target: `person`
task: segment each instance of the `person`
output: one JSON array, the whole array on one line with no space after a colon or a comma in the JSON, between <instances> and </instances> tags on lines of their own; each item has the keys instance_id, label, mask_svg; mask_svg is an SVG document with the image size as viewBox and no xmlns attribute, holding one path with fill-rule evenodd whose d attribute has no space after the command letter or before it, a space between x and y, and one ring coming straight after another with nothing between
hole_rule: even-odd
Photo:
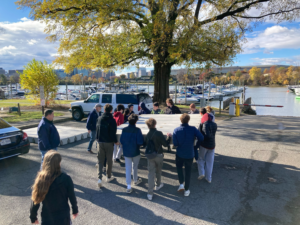
<instances>
[{"instance_id":1,"label":"person","mask_svg":"<svg viewBox=\"0 0 300 225\"><path fill-rule=\"evenodd\" d=\"M122 135L121 133L120 141L123 146L123 154L125 158L126 179L127 187L127 191L126 189L127 194L132 192L131 183L131 179L132 167L133 169L133 175L134 185L138 185L143 181L140 179L138 179L138 165L141 157L140 154L140 148L143 144L144 140L142 133L140 129L136 127L136 123L138 120L138 115L134 114L133 114L128 117L129 124L127 127L122 130Z\"/></svg>"},{"instance_id":2,"label":"person","mask_svg":"<svg viewBox=\"0 0 300 225\"><path fill-rule=\"evenodd\" d=\"M164 114L164 111L160 109L159 108L159 104L160 103L156 102L154 103L153 104L153 111L152 109L151 114Z\"/></svg>"},{"instance_id":3,"label":"person","mask_svg":"<svg viewBox=\"0 0 300 225\"><path fill-rule=\"evenodd\" d=\"M195 104L193 103L191 104L190 105L190 112L189 110L188 114L199 114L199 110L197 109L196 108Z\"/></svg>"},{"instance_id":4,"label":"person","mask_svg":"<svg viewBox=\"0 0 300 225\"><path fill-rule=\"evenodd\" d=\"M102 105L100 105L99 103L95 105L94 109L90 112L88 116L87 121L86 127L91 137L90 136L90 141L87 150L89 153L94 154L93 150L92 152L92 147L94 142L96 138L96 127L97 121L99 116L101 116L101 111Z\"/></svg>"},{"instance_id":5,"label":"person","mask_svg":"<svg viewBox=\"0 0 300 225\"><path fill-rule=\"evenodd\" d=\"M166 101L167 107L166 114L181 114L181 112L178 107L174 105L173 100L170 98L169 97Z\"/></svg>"},{"instance_id":6,"label":"person","mask_svg":"<svg viewBox=\"0 0 300 225\"><path fill-rule=\"evenodd\" d=\"M128 108L130 112L129 111L129 115L134 114L134 110L133 112L134 107L133 104L129 103L131 104L128 104Z\"/></svg>"},{"instance_id":7,"label":"person","mask_svg":"<svg viewBox=\"0 0 300 225\"><path fill-rule=\"evenodd\" d=\"M210 107L212 106L206 106L205 108L208 114L212 117L212 121L215 122L215 111Z\"/></svg>"},{"instance_id":8,"label":"person","mask_svg":"<svg viewBox=\"0 0 300 225\"><path fill-rule=\"evenodd\" d=\"M197 143L195 148L197 149L200 145L199 153L199 157L197 161L198 165L198 171L199 173L198 180L204 179L204 176L208 183L211 183L212 179L212 175L214 159L215 145L215 136L217 129L217 125L216 123L212 121L212 117L208 114L205 108L201 108L200 113L202 115L201 122L198 129L203 135L205 140L200 143Z\"/></svg>"},{"instance_id":9,"label":"person","mask_svg":"<svg viewBox=\"0 0 300 225\"><path fill-rule=\"evenodd\" d=\"M140 106L141 110L139 111L139 115L146 114L151 114L151 112L146 106L144 102L141 102L139 106Z\"/></svg>"},{"instance_id":10,"label":"person","mask_svg":"<svg viewBox=\"0 0 300 225\"><path fill-rule=\"evenodd\" d=\"M195 157L194 148L194 141L196 137L198 141L197 144L199 144L203 139L203 135L193 126L189 126L190 115L183 113L180 118L181 122L181 126L175 129L173 133L173 143L176 148L176 166L180 185L178 189L178 192L184 191L184 196L189 196L190 192L189 188L193 159ZM183 165L185 168L185 175L184 177L183 170ZM195 146L198 147L200 146Z\"/></svg>"},{"instance_id":11,"label":"person","mask_svg":"<svg viewBox=\"0 0 300 225\"><path fill-rule=\"evenodd\" d=\"M44 157L48 150L56 150L60 143L60 137L58 132L54 124L53 125L54 115L54 111L49 109L50 110L46 110L44 116L41 120L39 124L37 129L38 137L38 146L41 153L41 168L42 166Z\"/></svg>"},{"instance_id":12,"label":"person","mask_svg":"<svg viewBox=\"0 0 300 225\"><path fill-rule=\"evenodd\" d=\"M164 158L163 150L162 146L166 147L170 146L169 145L171 134L167 132L167 137L166 139L161 131L157 131L156 126L157 123L155 119L151 118L146 121L146 125L148 126L149 130L149 131L145 138L145 145L149 144L149 140L152 140L155 146L155 149L157 153L156 157L152 159L148 159L148 191L147 198L151 201L153 197L153 191L154 189L157 191L162 188L164 184L161 181L161 177L163 162L163 156ZM156 186L154 187L155 181L155 177L156 179Z\"/></svg>"},{"instance_id":13,"label":"person","mask_svg":"<svg viewBox=\"0 0 300 225\"><path fill-rule=\"evenodd\" d=\"M125 124L128 120L129 115L130 117L130 110L127 108L126 108L123 115L124 115L124 122Z\"/></svg>"},{"instance_id":14,"label":"person","mask_svg":"<svg viewBox=\"0 0 300 225\"><path fill-rule=\"evenodd\" d=\"M98 147L98 153L97 155L99 167L98 165L98 186L100 189L103 185L102 180L103 167L106 157L106 166L107 164L106 172L107 176L106 177L106 181L109 182L115 178L112 175L112 163L114 147L114 144L120 144L117 140L116 131L117 133L117 125L112 115L113 108L110 104L106 104L104 107L104 112L101 117L98 118L96 129L97 130L96 137L97 140L99 144Z\"/></svg>"},{"instance_id":15,"label":"person","mask_svg":"<svg viewBox=\"0 0 300 225\"><path fill-rule=\"evenodd\" d=\"M53 150L48 150L44 157L44 161L42 166L42 170L38 172L32 190L30 213L30 219L32 224L39 224L37 213L42 201L42 209L41 216L42 224L51 225L71 225L70 211L70 207L68 201L70 201L72 208L73 220L78 216L78 211L77 202L74 190L74 186L71 177L61 171L61 156L58 152Z\"/></svg>"},{"instance_id":16,"label":"person","mask_svg":"<svg viewBox=\"0 0 300 225\"><path fill-rule=\"evenodd\" d=\"M113 116L116 122L117 126L119 126L123 124L124 122L124 117L123 113L125 108L124 109L124 105L120 104L117 107L117 112L115 112ZM121 145L116 145L115 143L114 147L113 158L114 162L122 163L121 162L120 160L123 150Z\"/></svg>"}]
</instances>

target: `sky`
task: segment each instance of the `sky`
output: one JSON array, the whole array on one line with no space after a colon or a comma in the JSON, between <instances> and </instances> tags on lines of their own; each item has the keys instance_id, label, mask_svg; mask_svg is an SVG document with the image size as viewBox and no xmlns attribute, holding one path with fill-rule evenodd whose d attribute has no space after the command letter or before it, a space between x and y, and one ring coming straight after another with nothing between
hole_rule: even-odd
<instances>
[{"instance_id":1,"label":"sky","mask_svg":"<svg viewBox=\"0 0 300 225\"><path fill-rule=\"evenodd\" d=\"M0 67L6 70L21 69L33 58L51 63L57 53L58 43L50 43L45 39L47 36L44 32L45 25L41 22L32 20L29 15L30 9L18 9L13 0L1 0L0 11ZM252 30L254 31L246 33L247 42L242 44L243 53L237 55L232 66L272 65L289 65L300 66L300 21L291 23L286 22L277 24L273 21L268 21L259 25ZM134 72L138 70L134 67L129 67L121 71L116 71L116 75L128 72ZM154 68L148 67L147 71Z\"/></svg>"}]
</instances>

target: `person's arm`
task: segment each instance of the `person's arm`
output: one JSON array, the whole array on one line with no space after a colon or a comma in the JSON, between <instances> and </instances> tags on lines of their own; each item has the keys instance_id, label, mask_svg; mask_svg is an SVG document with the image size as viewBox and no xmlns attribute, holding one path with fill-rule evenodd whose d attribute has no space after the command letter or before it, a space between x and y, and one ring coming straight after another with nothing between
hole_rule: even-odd
<instances>
[{"instance_id":1,"label":"person's arm","mask_svg":"<svg viewBox=\"0 0 300 225\"><path fill-rule=\"evenodd\" d=\"M67 185L67 189L68 197L72 206L72 213L73 215L78 213L78 209L77 202L74 190L74 185L72 180L70 176L68 176Z\"/></svg>"},{"instance_id":2,"label":"person's arm","mask_svg":"<svg viewBox=\"0 0 300 225\"><path fill-rule=\"evenodd\" d=\"M124 138L123 131L124 131L123 129L120 137L120 142L123 146L124 142Z\"/></svg>"},{"instance_id":3,"label":"person's arm","mask_svg":"<svg viewBox=\"0 0 300 225\"><path fill-rule=\"evenodd\" d=\"M170 139L167 135L167 138L165 138L162 132L158 132L159 138L159 139L161 143L164 147L168 147L169 145L169 141Z\"/></svg>"},{"instance_id":4,"label":"person's arm","mask_svg":"<svg viewBox=\"0 0 300 225\"><path fill-rule=\"evenodd\" d=\"M41 126L38 133L39 135L39 137L46 150L51 150L51 145L49 141L49 133L46 128L45 126Z\"/></svg>"},{"instance_id":5,"label":"person's arm","mask_svg":"<svg viewBox=\"0 0 300 225\"><path fill-rule=\"evenodd\" d=\"M144 143L144 138L140 129L138 127L137 138L137 145L142 146Z\"/></svg>"},{"instance_id":6,"label":"person's arm","mask_svg":"<svg viewBox=\"0 0 300 225\"><path fill-rule=\"evenodd\" d=\"M117 125L115 120L113 118L111 121L110 127L111 125L110 129L111 133L111 135L113 138L113 142L115 143L119 142L117 140L117 134L116 136L117 130Z\"/></svg>"},{"instance_id":7,"label":"person's arm","mask_svg":"<svg viewBox=\"0 0 300 225\"><path fill-rule=\"evenodd\" d=\"M87 119L87 123L86 126L87 130L91 130L91 121L92 123L91 119L91 115L90 113Z\"/></svg>"},{"instance_id":8,"label":"person's arm","mask_svg":"<svg viewBox=\"0 0 300 225\"><path fill-rule=\"evenodd\" d=\"M173 134L172 138L173 136L173 145L177 147L179 146L179 141L178 143L177 136L175 130L174 130Z\"/></svg>"},{"instance_id":9,"label":"person's arm","mask_svg":"<svg viewBox=\"0 0 300 225\"><path fill-rule=\"evenodd\" d=\"M195 130L194 136L195 135L197 139L197 142L195 147L197 150L200 146L200 144L204 139L204 138L200 131L199 130L195 128L194 130Z\"/></svg>"},{"instance_id":10,"label":"person's arm","mask_svg":"<svg viewBox=\"0 0 300 225\"><path fill-rule=\"evenodd\" d=\"M181 112L179 108L177 106L176 108L176 114L181 114Z\"/></svg>"},{"instance_id":11,"label":"person's arm","mask_svg":"<svg viewBox=\"0 0 300 225\"><path fill-rule=\"evenodd\" d=\"M40 206L40 204L35 204L32 202L31 201L30 213L30 217L31 223L36 223L34 222L38 220L37 215L38 210Z\"/></svg>"},{"instance_id":12,"label":"person's arm","mask_svg":"<svg viewBox=\"0 0 300 225\"><path fill-rule=\"evenodd\" d=\"M123 113L120 117L120 123L123 124L124 124L124 117Z\"/></svg>"}]
</instances>

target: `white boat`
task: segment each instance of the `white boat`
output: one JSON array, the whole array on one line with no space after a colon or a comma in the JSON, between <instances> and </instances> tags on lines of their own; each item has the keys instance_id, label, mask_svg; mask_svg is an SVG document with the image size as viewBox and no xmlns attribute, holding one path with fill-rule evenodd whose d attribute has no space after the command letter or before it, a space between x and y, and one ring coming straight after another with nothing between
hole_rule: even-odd
<instances>
[{"instance_id":1,"label":"white boat","mask_svg":"<svg viewBox=\"0 0 300 225\"><path fill-rule=\"evenodd\" d=\"M294 89L296 96L300 96L300 88L294 88Z\"/></svg>"}]
</instances>

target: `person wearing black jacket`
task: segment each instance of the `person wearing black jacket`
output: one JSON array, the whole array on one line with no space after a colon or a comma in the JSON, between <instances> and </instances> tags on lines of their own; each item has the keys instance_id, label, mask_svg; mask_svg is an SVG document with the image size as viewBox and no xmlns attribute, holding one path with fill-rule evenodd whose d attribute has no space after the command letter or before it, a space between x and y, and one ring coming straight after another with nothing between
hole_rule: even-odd
<instances>
[{"instance_id":1,"label":"person wearing black jacket","mask_svg":"<svg viewBox=\"0 0 300 225\"><path fill-rule=\"evenodd\" d=\"M78 212L77 201L75 195L73 182L70 176L66 174L61 172L60 164L61 162L61 155L57 151L51 150L45 154L42 170L38 174L32 189L32 201L30 209L30 217L31 223L35 224L39 224L37 213L42 201L42 211L41 213L42 225L71 225L70 210L68 199L72 205L72 209L73 219L74 219L78 216Z\"/></svg>"},{"instance_id":2,"label":"person wearing black jacket","mask_svg":"<svg viewBox=\"0 0 300 225\"><path fill-rule=\"evenodd\" d=\"M93 150L92 152L92 147L96 137L96 127L97 121L99 116L101 116L101 111L102 105L98 104L96 104L94 108L89 114L87 120L86 129L87 127L88 132L90 135L90 141L87 150L89 153L94 154Z\"/></svg>"},{"instance_id":3,"label":"person wearing black jacket","mask_svg":"<svg viewBox=\"0 0 300 225\"><path fill-rule=\"evenodd\" d=\"M114 144L115 144L119 145L116 134L117 130L117 125L115 120L112 115L113 108L110 104L106 104L104 107L104 112L102 116L98 118L96 129L97 130L96 134L96 138L99 144L98 147L98 152L97 156L99 165L98 168L98 185L100 189L103 185L102 182L103 164L104 166L105 157L107 160L107 167L106 171L107 175L106 177L106 181L109 182L115 178L113 177L112 176L112 161L114 148Z\"/></svg>"},{"instance_id":4,"label":"person wearing black jacket","mask_svg":"<svg viewBox=\"0 0 300 225\"><path fill-rule=\"evenodd\" d=\"M180 109L176 106L174 104L172 99L170 98L169 97L166 101L167 106L166 113L167 114L181 114L181 113Z\"/></svg>"},{"instance_id":5,"label":"person wearing black jacket","mask_svg":"<svg viewBox=\"0 0 300 225\"><path fill-rule=\"evenodd\" d=\"M145 145L149 144L149 140L152 140L155 146L155 151L156 149L157 153L156 157L152 159L148 159L148 192L147 197L151 202L153 195L153 191L154 189L157 191L163 187L163 183L161 181L161 177L163 162L163 150L162 146L167 147L169 147L171 134L169 132L166 139L161 131L157 131L156 126L157 123L155 119L151 118L146 121L146 123L149 129L149 131L145 139ZM156 178L156 186L154 187L155 183L155 176Z\"/></svg>"},{"instance_id":6,"label":"person wearing black jacket","mask_svg":"<svg viewBox=\"0 0 300 225\"><path fill-rule=\"evenodd\" d=\"M217 125L216 123L212 121L212 118L210 114L208 114L205 108L201 108L200 113L202 117L201 122L198 129L203 135L204 136L204 140L200 143L199 156L198 161L197 159L199 176L198 179L200 180L204 178L204 176L208 183L211 183L212 179L212 175L214 159L215 145L216 147L215 140L215 136L217 129ZM195 146L198 146L198 142L197 145Z\"/></svg>"}]
</instances>

